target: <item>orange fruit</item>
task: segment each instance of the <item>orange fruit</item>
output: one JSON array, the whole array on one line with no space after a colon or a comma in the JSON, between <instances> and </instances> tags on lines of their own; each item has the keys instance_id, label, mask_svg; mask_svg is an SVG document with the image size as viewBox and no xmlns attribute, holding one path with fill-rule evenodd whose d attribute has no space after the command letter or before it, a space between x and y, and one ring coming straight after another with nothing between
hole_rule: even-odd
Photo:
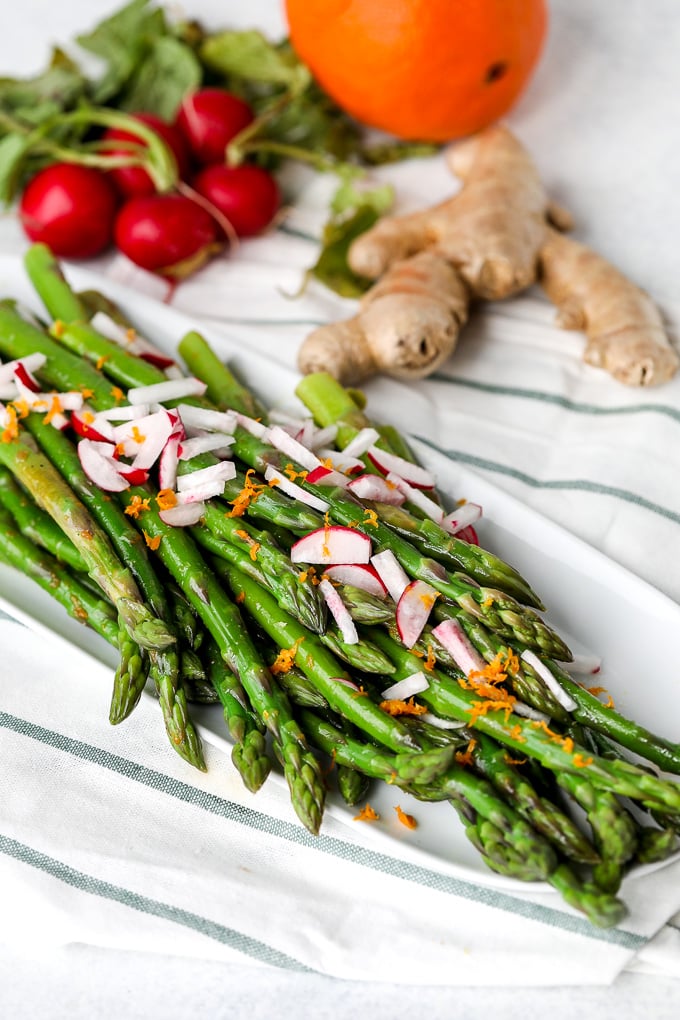
<instances>
[{"instance_id":1,"label":"orange fruit","mask_svg":"<svg viewBox=\"0 0 680 1020\"><path fill-rule=\"evenodd\" d=\"M527 82L541 52L547 24L546 0L285 0L292 45L327 93L346 111L365 124L410 140L446 141L478 131L502 116L512 105Z\"/></svg>"}]
</instances>

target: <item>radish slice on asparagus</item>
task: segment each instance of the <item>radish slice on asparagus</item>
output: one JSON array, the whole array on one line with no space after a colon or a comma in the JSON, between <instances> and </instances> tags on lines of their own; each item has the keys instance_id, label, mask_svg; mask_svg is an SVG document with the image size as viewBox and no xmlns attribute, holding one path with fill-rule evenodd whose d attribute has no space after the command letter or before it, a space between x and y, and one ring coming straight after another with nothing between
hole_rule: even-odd
<instances>
[{"instance_id":1,"label":"radish slice on asparagus","mask_svg":"<svg viewBox=\"0 0 680 1020\"><path fill-rule=\"evenodd\" d=\"M399 635L404 644L410 649L417 642L426 624L439 593L432 586L421 580L413 580L406 587L400 596L396 611L396 624Z\"/></svg>"},{"instance_id":2,"label":"radish slice on asparagus","mask_svg":"<svg viewBox=\"0 0 680 1020\"><path fill-rule=\"evenodd\" d=\"M376 570L369 564L355 564L340 564L329 566L325 573L332 581L353 586L379 598L384 598L388 595L388 591Z\"/></svg>"},{"instance_id":3,"label":"radish slice on asparagus","mask_svg":"<svg viewBox=\"0 0 680 1020\"><path fill-rule=\"evenodd\" d=\"M371 555L371 540L365 535L354 529L342 526L334 525L317 529L294 543L291 550L291 561L297 563L326 564L369 563Z\"/></svg>"}]
</instances>

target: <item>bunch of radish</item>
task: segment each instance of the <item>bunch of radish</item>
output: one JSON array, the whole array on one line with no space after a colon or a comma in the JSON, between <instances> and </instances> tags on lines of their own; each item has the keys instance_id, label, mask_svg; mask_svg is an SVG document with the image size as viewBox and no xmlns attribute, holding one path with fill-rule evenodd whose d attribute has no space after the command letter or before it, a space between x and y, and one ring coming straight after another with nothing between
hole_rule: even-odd
<instances>
[{"instance_id":1,"label":"bunch of radish","mask_svg":"<svg viewBox=\"0 0 680 1020\"><path fill-rule=\"evenodd\" d=\"M125 256L144 269L177 280L194 271L221 248L227 238L255 236L270 224L281 202L275 177L255 164L227 165L225 152L230 142L253 121L253 112L243 100L219 88L205 88L186 96L174 123L168 123L151 113L135 113L132 119L155 133L164 142L176 170L173 189L160 192L145 162L146 145L139 135L118 127L107 127L98 143L98 153L111 163L111 169L100 169L77 162L52 163L36 173L27 184L19 203L20 220L29 239L46 243L58 257L87 260L114 244Z\"/></svg>"}]
</instances>

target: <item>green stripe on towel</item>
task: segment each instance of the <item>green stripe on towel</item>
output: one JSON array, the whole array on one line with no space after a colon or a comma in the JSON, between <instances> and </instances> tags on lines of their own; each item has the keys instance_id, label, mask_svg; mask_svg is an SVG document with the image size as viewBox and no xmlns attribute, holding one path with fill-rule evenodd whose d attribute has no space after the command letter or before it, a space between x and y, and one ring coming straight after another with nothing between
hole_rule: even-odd
<instances>
[{"instance_id":1,"label":"green stripe on towel","mask_svg":"<svg viewBox=\"0 0 680 1020\"><path fill-rule=\"evenodd\" d=\"M193 806L267 834L391 876L509 913L581 936L614 944L629 950L637 950L648 941L644 937L620 929L602 930L594 928L585 918L529 902L501 891L464 880L323 834L313 837L301 826L271 817L263 813L218 797L94 746L81 742L0 711L0 726L74 756L91 762Z\"/></svg>"}]
</instances>

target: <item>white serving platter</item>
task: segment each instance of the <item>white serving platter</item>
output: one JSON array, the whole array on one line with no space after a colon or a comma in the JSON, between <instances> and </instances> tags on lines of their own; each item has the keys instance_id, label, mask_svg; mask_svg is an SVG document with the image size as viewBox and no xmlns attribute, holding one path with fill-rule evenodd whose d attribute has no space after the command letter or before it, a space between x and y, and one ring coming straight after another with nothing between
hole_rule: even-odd
<instances>
[{"instance_id":1,"label":"white serving platter","mask_svg":"<svg viewBox=\"0 0 680 1020\"><path fill-rule=\"evenodd\" d=\"M668 709L677 703L677 675L673 667L680 624L680 607L667 597L578 538L456 462L413 437L413 447L424 466L436 472L438 489L453 502L463 497L483 505L484 516L478 529L482 543L519 569L539 593L548 608L546 617L576 652L594 652L602 658L602 668L593 682L609 690L619 711L671 740L680 741L680 713ZM299 377L295 371L247 350L236 334L202 326L166 306L83 269L75 268L67 273L76 289L98 288L114 299L142 333L170 352L187 331L198 328L234 371L271 406L295 407L294 389ZM450 804L422 804L386 784L374 784L369 802L381 816L380 822L362 827L362 834L387 848L393 840L407 843L423 860L479 883L520 890L522 883L491 873L468 842ZM0 564L0 607L27 625L82 651L113 672L117 653L99 637L71 619L51 598L20 574ZM40 312L40 307L18 258L0 256L0 297L14 297ZM196 707L191 710L207 742L229 749L220 707ZM333 796L327 809L356 832L355 811ZM399 823L394 809L397 804L417 818L419 828L410 831ZM369 409L377 420L390 421L390 409L371 405ZM638 875L662 867L664 863L636 870ZM395 408L394 423L403 428L403 418ZM280 776L272 775L270 782L283 782Z\"/></svg>"}]
</instances>

